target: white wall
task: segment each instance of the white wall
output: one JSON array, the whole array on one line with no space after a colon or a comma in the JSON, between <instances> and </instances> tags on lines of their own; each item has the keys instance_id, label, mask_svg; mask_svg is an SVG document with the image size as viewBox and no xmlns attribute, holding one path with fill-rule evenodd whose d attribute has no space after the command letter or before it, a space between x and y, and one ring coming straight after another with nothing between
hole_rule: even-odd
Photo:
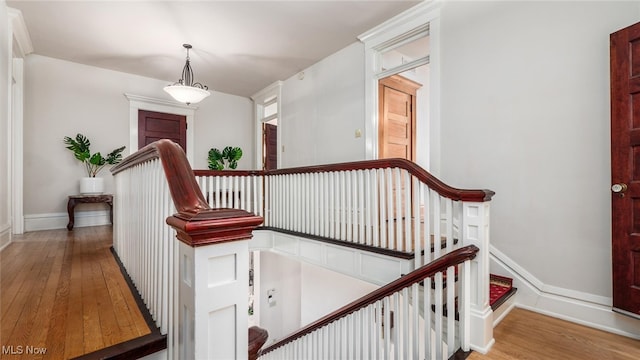
<instances>
[{"instance_id":1,"label":"white wall","mask_svg":"<svg viewBox=\"0 0 640 360\"><path fill-rule=\"evenodd\" d=\"M123 94L128 93L166 100L171 99L162 89L168 82L59 60L37 55L28 55L25 61L24 177L25 211L27 217L62 218L66 217L66 196L78 192L77 180L84 175L83 167L64 146L62 140L64 136L73 136L80 131L92 141L92 151L100 151L104 154L119 146L128 145L129 133L129 103ZM195 168L206 168L207 150L214 146L237 145L247 150L239 166L249 167L253 162L251 102L247 99L214 91L211 96L198 105L195 115L195 137ZM99 175L106 179L106 192L113 192L113 181L109 171L105 170ZM85 209L103 209L99 204L94 207L85 205L77 211ZM52 222L54 227L61 227L59 222Z\"/></svg>"},{"instance_id":2,"label":"white wall","mask_svg":"<svg viewBox=\"0 0 640 360\"><path fill-rule=\"evenodd\" d=\"M301 263L296 260L263 250L260 254L259 276L260 282L259 286L260 292L254 295L258 297L253 301L260 301L259 326L267 330L269 335L266 345L271 344L300 328L301 300L300 296L301 288ZM267 300L267 291L275 289L275 303L271 306Z\"/></svg>"},{"instance_id":3,"label":"white wall","mask_svg":"<svg viewBox=\"0 0 640 360\"><path fill-rule=\"evenodd\" d=\"M364 46L360 43L354 43L304 70L302 79L296 75L284 81L282 89L282 114L280 123L285 150L282 156L282 167L286 167L363 160L365 155L364 148L364 136L356 139L355 132L358 128L364 133Z\"/></svg>"},{"instance_id":4,"label":"white wall","mask_svg":"<svg viewBox=\"0 0 640 360\"><path fill-rule=\"evenodd\" d=\"M336 272L268 251L261 251L259 264L259 292L255 301L259 301L259 320L258 325L269 332L267 345L275 342L289 334L356 299L378 288L377 286ZM275 289L275 304L271 307L267 300L267 293L268 289Z\"/></svg>"},{"instance_id":5,"label":"white wall","mask_svg":"<svg viewBox=\"0 0 640 360\"><path fill-rule=\"evenodd\" d=\"M376 285L307 263L302 263L301 296L301 322L302 326L306 325L371 292L379 288Z\"/></svg>"},{"instance_id":6,"label":"white wall","mask_svg":"<svg viewBox=\"0 0 640 360\"><path fill-rule=\"evenodd\" d=\"M356 42L322 60L283 82L282 93L282 118L280 123L285 150L282 156L282 167L290 167L364 160L366 156L365 149L365 115L364 44ZM416 162L425 168L429 168L429 108L427 86L418 91L417 143ZM424 66L410 78L424 84L428 84L429 74L429 66ZM355 131L361 129L362 137L356 138Z\"/></svg>"},{"instance_id":7,"label":"white wall","mask_svg":"<svg viewBox=\"0 0 640 360\"><path fill-rule=\"evenodd\" d=\"M577 296L608 302L611 295L610 131L609 84L609 34L640 20L638 2L608 2L446 2L441 11L442 36L441 40L442 128L442 178L446 183L465 188L485 187L496 191L491 211L491 241L494 246L547 285L573 291Z\"/></svg>"},{"instance_id":8,"label":"white wall","mask_svg":"<svg viewBox=\"0 0 640 360\"><path fill-rule=\"evenodd\" d=\"M213 92L211 96L199 104L199 108L196 112L195 149L194 147L195 157L193 167L197 169L208 169L207 155L210 148L216 147L221 150L227 146L240 146L243 151L243 156L238 164L238 169L254 169L254 160L255 153L253 141L253 105L251 99L234 95L217 92Z\"/></svg>"},{"instance_id":9,"label":"white wall","mask_svg":"<svg viewBox=\"0 0 640 360\"><path fill-rule=\"evenodd\" d=\"M0 138L0 245L0 249L10 241L11 228L10 211L11 213L10 180L11 176L10 165L11 148L10 147L10 119L9 104L11 84L10 67L12 55L8 14L6 4L4 0L0 0Z\"/></svg>"},{"instance_id":10,"label":"white wall","mask_svg":"<svg viewBox=\"0 0 640 360\"><path fill-rule=\"evenodd\" d=\"M581 301L587 308L590 304L611 305L611 267L609 43L609 34L640 20L639 1L530 2L520 1L476 2L452 1L441 4L440 67L441 125L438 152L430 154L430 159L439 159L438 174L445 182L460 188L488 188L497 192L492 205L491 242L501 254L527 272L549 296ZM357 83L363 63L360 45L351 45L305 70L305 78L301 81L295 76L285 81L283 91L284 167L364 158L364 143L353 137L353 130L364 125L364 119L351 116L364 105L363 86L347 86L352 80ZM321 102L328 91L338 91L339 101ZM338 79L332 74L351 69L344 79Z\"/></svg>"}]
</instances>

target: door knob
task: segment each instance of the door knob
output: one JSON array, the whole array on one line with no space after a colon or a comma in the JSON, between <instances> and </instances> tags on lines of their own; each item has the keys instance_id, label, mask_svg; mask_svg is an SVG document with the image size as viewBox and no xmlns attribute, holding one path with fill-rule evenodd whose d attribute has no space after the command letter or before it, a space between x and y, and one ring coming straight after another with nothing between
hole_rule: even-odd
<instances>
[{"instance_id":1,"label":"door knob","mask_svg":"<svg viewBox=\"0 0 640 360\"><path fill-rule=\"evenodd\" d=\"M627 189L628 187L626 184L622 183L616 183L611 186L611 190L615 193L620 193L620 194L624 193Z\"/></svg>"}]
</instances>

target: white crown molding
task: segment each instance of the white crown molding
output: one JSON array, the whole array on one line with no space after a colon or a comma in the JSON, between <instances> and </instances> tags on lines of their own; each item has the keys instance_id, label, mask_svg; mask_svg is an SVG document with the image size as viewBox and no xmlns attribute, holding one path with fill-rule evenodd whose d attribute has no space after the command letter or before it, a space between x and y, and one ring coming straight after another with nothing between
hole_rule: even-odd
<instances>
[{"instance_id":1,"label":"white crown molding","mask_svg":"<svg viewBox=\"0 0 640 360\"><path fill-rule=\"evenodd\" d=\"M21 11L13 8L8 8L8 13L11 23L12 32L14 36L19 52L18 54L13 54L23 58L27 55L31 54L34 50L32 42L25 22Z\"/></svg>"},{"instance_id":2,"label":"white crown molding","mask_svg":"<svg viewBox=\"0 0 640 360\"><path fill-rule=\"evenodd\" d=\"M439 17L442 4L442 0L428 0L408 9L394 17L356 37L362 42L366 44L370 47L375 47L386 41L390 38L394 38L424 24L428 24L433 19Z\"/></svg>"},{"instance_id":3,"label":"white crown molding","mask_svg":"<svg viewBox=\"0 0 640 360\"><path fill-rule=\"evenodd\" d=\"M261 98L272 95L277 95L283 85L283 81L276 81L263 89L250 96L251 99L256 102L264 102Z\"/></svg>"},{"instance_id":4,"label":"white crown molding","mask_svg":"<svg viewBox=\"0 0 640 360\"><path fill-rule=\"evenodd\" d=\"M168 100L149 97L127 93L124 93L124 96L130 101L136 101L144 103L165 106L169 106L175 108L180 108L193 110L197 110L199 106L193 105L188 105L175 101Z\"/></svg>"}]
</instances>

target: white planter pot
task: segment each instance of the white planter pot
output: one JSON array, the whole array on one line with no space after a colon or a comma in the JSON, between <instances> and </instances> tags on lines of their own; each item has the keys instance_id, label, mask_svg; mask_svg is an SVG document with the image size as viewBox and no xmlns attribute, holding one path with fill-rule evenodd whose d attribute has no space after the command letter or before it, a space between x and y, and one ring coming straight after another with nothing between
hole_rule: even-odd
<instances>
[{"instance_id":1,"label":"white planter pot","mask_svg":"<svg viewBox=\"0 0 640 360\"><path fill-rule=\"evenodd\" d=\"M93 195L102 194L104 191L104 179L95 177L86 177L81 179L80 180L80 193L84 195Z\"/></svg>"}]
</instances>

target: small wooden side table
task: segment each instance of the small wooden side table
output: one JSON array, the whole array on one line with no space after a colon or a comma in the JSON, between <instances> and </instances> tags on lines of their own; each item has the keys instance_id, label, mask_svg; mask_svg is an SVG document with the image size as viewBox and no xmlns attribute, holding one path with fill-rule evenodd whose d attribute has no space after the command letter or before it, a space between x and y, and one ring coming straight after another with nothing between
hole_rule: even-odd
<instances>
[{"instance_id":1,"label":"small wooden side table","mask_svg":"<svg viewBox=\"0 0 640 360\"><path fill-rule=\"evenodd\" d=\"M113 225L113 195L109 194L101 194L99 195L73 195L69 196L67 208L68 212L69 222L67 228L70 232L74 226L74 210L77 204L86 203L105 203L109 205L110 211L110 220Z\"/></svg>"}]
</instances>

